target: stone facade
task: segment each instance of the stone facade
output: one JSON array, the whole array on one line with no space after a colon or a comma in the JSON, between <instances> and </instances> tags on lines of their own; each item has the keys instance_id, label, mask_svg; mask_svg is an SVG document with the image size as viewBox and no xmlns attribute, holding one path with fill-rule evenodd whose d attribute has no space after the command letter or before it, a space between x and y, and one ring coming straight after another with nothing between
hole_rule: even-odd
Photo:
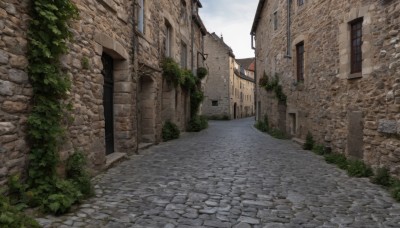
<instances>
[{"instance_id":1,"label":"stone facade","mask_svg":"<svg viewBox=\"0 0 400 228\"><path fill-rule=\"evenodd\" d=\"M32 92L27 73L28 61L25 54L27 51L27 41L26 37L28 14L28 1L14 1L0 1L0 185L3 185L8 175L18 172L25 165L28 148L26 140L25 124L27 119L29 109L28 105L32 96Z\"/></svg>"},{"instance_id":2,"label":"stone facade","mask_svg":"<svg viewBox=\"0 0 400 228\"><path fill-rule=\"evenodd\" d=\"M62 67L70 76L72 83L69 99L73 106L72 112L68 114L73 118L71 122L66 121L66 137L65 142L60 149L60 157L62 162L77 149L83 151L87 154L91 170L95 172L103 168L106 160L105 127L103 100L103 87L104 81L102 73L102 55L107 53L113 60L114 66L113 70L114 86L112 96L114 103L113 109L114 129L114 152L132 153L136 151L135 100L135 83L132 76L134 67L131 56L133 48L132 43L134 32L130 29L133 25L133 21L127 18L132 18L133 4L128 4L124 1L97 1L91 0L83 1L74 1L79 9L80 16L78 21L73 21L71 25L74 36L73 41L69 46L69 53L62 58ZM28 62L26 57L29 1L0 1L0 25L1 29L0 38L0 69L1 73L0 90L0 102L1 106L0 115L0 138L1 146L0 161L2 165L0 176L2 182L6 176L22 171L25 167L29 150L28 144L26 140L26 121L29 111L32 92L27 73Z\"/></svg>"},{"instance_id":3,"label":"stone facade","mask_svg":"<svg viewBox=\"0 0 400 228\"><path fill-rule=\"evenodd\" d=\"M185 130L190 117L190 96L189 92L168 83L162 76L161 62L164 57L172 57L183 68L196 73L198 67L203 67L203 37L207 32L197 12L202 6L200 2L196 0L184 0L180 1L166 0L162 1L145 1L144 8L144 20L143 31L135 30L138 35L139 87L138 105L139 115L138 121L139 133L139 142L148 143L158 143L161 139L161 130L164 122L169 120L178 125L181 130Z\"/></svg>"},{"instance_id":4,"label":"stone facade","mask_svg":"<svg viewBox=\"0 0 400 228\"><path fill-rule=\"evenodd\" d=\"M391 0L377 1L343 0L327 1L305 0L302 5L297 1L275 0L260 0L251 34L255 37L256 61L257 71L256 76L257 116L258 120L267 114L272 125L280 128L294 137L304 139L307 132L311 132L319 143L331 147L333 151L363 160L374 167L388 166L393 174L400 175L400 155L399 150L400 142L398 138L400 101L399 95L400 71L400 37L399 33L400 11L400 2ZM351 74L351 24L362 19L362 62L361 73ZM279 105L274 94L259 87L258 83L264 72L270 77L278 75L285 94L287 95L287 106ZM304 67L299 67L299 45L304 47ZM298 80L298 72L304 69L304 80Z\"/></svg>"},{"instance_id":5,"label":"stone facade","mask_svg":"<svg viewBox=\"0 0 400 228\"><path fill-rule=\"evenodd\" d=\"M66 135L65 142L60 149L60 157L63 162L77 149L86 153L92 174L104 169L108 155L117 153L132 154L136 152L140 142L160 142L162 121L174 117L173 121L179 124L180 128L184 129L189 117L189 98L186 92L172 88L165 89L159 64L164 56L165 19L167 18L174 28L174 58L179 62L181 40L187 43L187 68L195 71L202 62L202 58L196 64L193 56L203 56L203 35L206 31L196 11L202 4L197 0L190 0L179 2L170 0L156 1L145 1L144 32L138 30L139 20L138 16L140 0L73 0L79 10L80 18L72 22L71 27L74 35L68 54L62 57L62 67L70 76L72 83L69 99L74 109L68 114L73 117L73 121L66 121ZM25 171L29 147L26 137L26 119L29 114L32 92L27 73L27 35L30 1L9 0L0 2L0 185L5 184L7 176ZM164 111L172 107L165 108L164 97L174 94L173 99L180 102L173 103L174 111ZM60 165L60 172L64 169Z\"/></svg>"},{"instance_id":6,"label":"stone facade","mask_svg":"<svg viewBox=\"0 0 400 228\"><path fill-rule=\"evenodd\" d=\"M211 117L219 117L219 118L227 116L231 119L241 118L250 116L254 114L254 72L247 69L237 63L232 50L228 45L224 43L223 39L213 33L207 35L205 39L205 52L208 56L206 63L209 73L205 80L205 98L202 107L202 114Z\"/></svg>"}]
</instances>

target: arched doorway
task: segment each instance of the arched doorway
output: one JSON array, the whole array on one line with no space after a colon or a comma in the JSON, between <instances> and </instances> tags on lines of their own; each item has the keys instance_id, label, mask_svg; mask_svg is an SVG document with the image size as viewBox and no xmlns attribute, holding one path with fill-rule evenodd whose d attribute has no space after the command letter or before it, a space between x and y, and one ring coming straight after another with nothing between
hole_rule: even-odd
<instances>
[{"instance_id":1,"label":"arched doorway","mask_svg":"<svg viewBox=\"0 0 400 228\"><path fill-rule=\"evenodd\" d=\"M138 126L139 134L139 143L154 143L156 139L155 135L156 131L155 121L156 117L155 109L156 105L156 94L155 83L150 76L141 76L139 83L139 106L138 104L139 109L138 118L139 122Z\"/></svg>"},{"instance_id":2,"label":"arched doorway","mask_svg":"<svg viewBox=\"0 0 400 228\"><path fill-rule=\"evenodd\" d=\"M114 92L114 74L113 76L114 68L114 61L112 57L105 53L103 53L101 58L103 66L102 74L104 79L103 90L103 101L104 113L105 129L105 133L106 155L110 154L114 152L114 110L113 112L114 106L114 98L113 100Z\"/></svg>"}]
</instances>

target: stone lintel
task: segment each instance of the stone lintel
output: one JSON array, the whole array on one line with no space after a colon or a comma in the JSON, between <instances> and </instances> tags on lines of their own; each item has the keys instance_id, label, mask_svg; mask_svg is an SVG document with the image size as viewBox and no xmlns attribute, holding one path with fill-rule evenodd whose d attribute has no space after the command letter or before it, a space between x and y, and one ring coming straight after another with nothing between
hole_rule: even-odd
<instances>
[{"instance_id":1,"label":"stone lintel","mask_svg":"<svg viewBox=\"0 0 400 228\"><path fill-rule=\"evenodd\" d=\"M125 49L119 42L103 33L98 33L94 36L94 40L102 46L105 51L115 59L117 59L128 60L129 56L127 51Z\"/></svg>"}]
</instances>

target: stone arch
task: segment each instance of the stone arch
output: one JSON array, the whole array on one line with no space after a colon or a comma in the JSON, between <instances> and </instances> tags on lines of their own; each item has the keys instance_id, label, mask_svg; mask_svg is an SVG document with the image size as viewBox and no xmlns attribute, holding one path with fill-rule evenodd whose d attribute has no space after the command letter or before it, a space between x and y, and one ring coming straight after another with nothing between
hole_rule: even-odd
<instances>
[{"instance_id":1,"label":"stone arch","mask_svg":"<svg viewBox=\"0 0 400 228\"><path fill-rule=\"evenodd\" d=\"M154 79L150 76L146 75L141 75L139 79L138 104L138 120L139 143L156 143L156 104L157 96L156 83Z\"/></svg>"}]
</instances>

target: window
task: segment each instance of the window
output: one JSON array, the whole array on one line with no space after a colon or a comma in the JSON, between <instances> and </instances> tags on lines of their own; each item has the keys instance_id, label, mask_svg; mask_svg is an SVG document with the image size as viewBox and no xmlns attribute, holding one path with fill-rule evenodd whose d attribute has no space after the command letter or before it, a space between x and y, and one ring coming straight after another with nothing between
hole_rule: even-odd
<instances>
[{"instance_id":1,"label":"window","mask_svg":"<svg viewBox=\"0 0 400 228\"><path fill-rule=\"evenodd\" d=\"M218 106L218 100L212 100L212 106Z\"/></svg>"},{"instance_id":2,"label":"window","mask_svg":"<svg viewBox=\"0 0 400 228\"><path fill-rule=\"evenodd\" d=\"M187 46L182 40L181 45L181 66L183 69L187 69Z\"/></svg>"},{"instance_id":3,"label":"window","mask_svg":"<svg viewBox=\"0 0 400 228\"><path fill-rule=\"evenodd\" d=\"M165 47L165 55L166 57L170 57L172 56L171 51L172 32L172 28L170 24L167 21L166 23L166 30Z\"/></svg>"},{"instance_id":4,"label":"window","mask_svg":"<svg viewBox=\"0 0 400 228\"><path fill-rule=\"evenodd\" d=\"M298 0L298 6L300 6L304 4L304 0Z\"/></svg>"},{"instance_id":5,"label":"window","mask_svg":"<svg viewBox=\"0 0 400 228\"><path fill-rule=\"evenodd\" d=\"M302 42L298 44L296 46L297 66L297 81L300 82L304 81L304 42Z\"/></svg>"},{"instance_id":6,"label":"window","mask_svg":"<svg viewBox=\"0 0 400 228\"><path fill-rule=\"evenodd\" d=\"M138 5L137 18L138 16L137 20L138 22L137 27L138 31L141 31L139 32L144 33L144 0L138 0Z\"/></svg>"},{"instance_id":7,"label":"window","mask_svg":"<svg viewBox=\"0 0 400 228\"><path fill-rule=\"evenodd\" d=\"M278 17L277 12L274 12L273 16L273 20L274 30L277 30L278 28Z\"/></svg>"},{"instance_id":8,"label":"window","mask_svg":"<svg viewBox=\"0 0 400 228\"><path fill-rule=\"evenodd\" d=\"M350 23L351 29L351 74L356 73L361 73L362 69L362 24L363 22L362 17L361 19L357 19L354 21Z\"/></svg>"},{"instance_id":9,"label":"window","mask_svg":"<svg viewBox=\"0 0 400 228\"><path fill-rule=\"evenodd\" d=\"M185 15L187 15L186 10L187 12L186 4L186 0L181 0L181 18L185 20L186 20L187 16Z\"/></svg>"}]
</instances>

